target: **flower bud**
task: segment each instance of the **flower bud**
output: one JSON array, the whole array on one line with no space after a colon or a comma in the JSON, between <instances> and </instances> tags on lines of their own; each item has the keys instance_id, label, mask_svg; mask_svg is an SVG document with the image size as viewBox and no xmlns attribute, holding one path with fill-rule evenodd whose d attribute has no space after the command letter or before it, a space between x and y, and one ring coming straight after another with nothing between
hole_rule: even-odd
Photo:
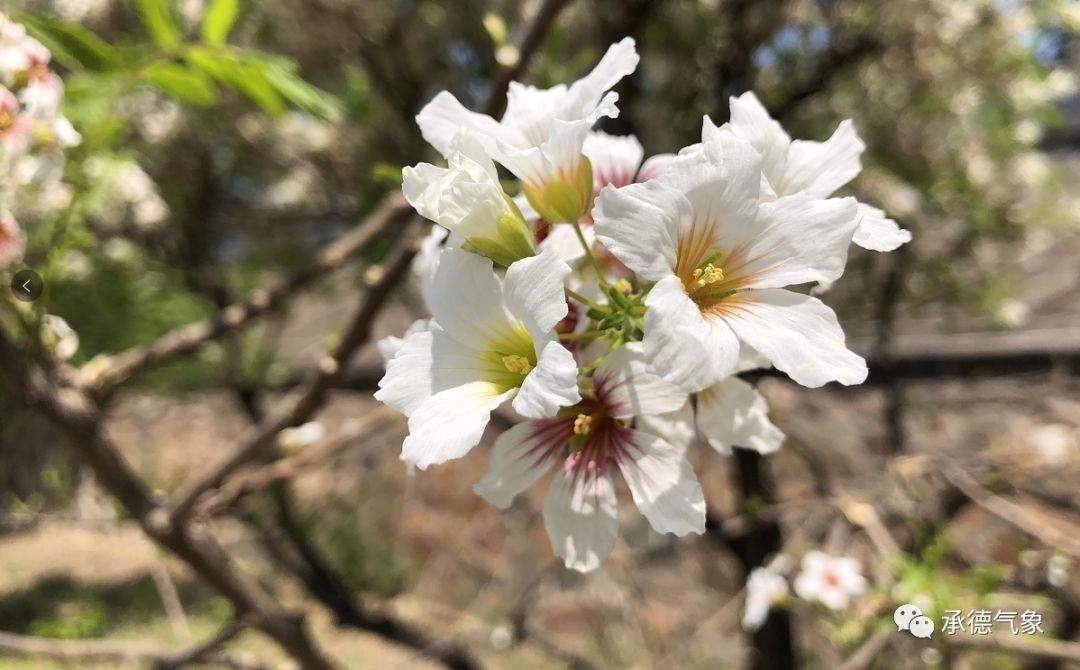
<instances>
[{"instance_id":1,"label":"flower bud","mask_svg":"<svg viewBox=\"0 0 1080 670\"><path fill-rule=\"evenodd\" d=\"M525 221L519 209L510 197L503 196L508 208L499 215L495 223L495 237L471 236L466 238L466 248L492 259L496 264L507 267L518 260L536 255L532 231Z\"/></svg>"},{"instance_id":2,"label":"flower bud","mask_svg":"<svg viewBox=\"0 0 1080 670\"><path fill-rule=\"evenodd\" d=\"M578 221L589 212L593 199L593 179L591 161L582 154L577 169L569 173L559 173L540 184L524 183L523 191L529 202L542 218L552 223L573 223Z\"/></svg>"}]
</instances>

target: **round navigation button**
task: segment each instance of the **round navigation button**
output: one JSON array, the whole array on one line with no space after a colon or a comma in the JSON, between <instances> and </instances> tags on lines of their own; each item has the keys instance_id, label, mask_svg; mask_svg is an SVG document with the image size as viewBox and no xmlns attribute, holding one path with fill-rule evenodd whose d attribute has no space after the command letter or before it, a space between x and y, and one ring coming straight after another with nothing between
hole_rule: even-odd
<instances>
[{"instance_id":1,"label":"round navigation button","mask_svg":"<svg viewBox=\"0 0 1080 670\"><path fill-rule=\"evenodd\" d=\"M24 302L31 302L37 299L42 294L44 287L44 283L40 275L30 269L25 269L16 273L13 277L10 287L16 298Z\"/></svg>"}]
</instances>

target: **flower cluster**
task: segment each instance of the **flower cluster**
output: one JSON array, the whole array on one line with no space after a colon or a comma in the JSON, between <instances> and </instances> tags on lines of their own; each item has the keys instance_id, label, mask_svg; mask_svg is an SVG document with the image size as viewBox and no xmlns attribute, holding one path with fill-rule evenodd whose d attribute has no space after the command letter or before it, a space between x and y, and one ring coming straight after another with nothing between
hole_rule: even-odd
<instances>
[{"instance_id":1,"label":"flower cluster","mask_svg":"<svg viewBox=\"0 0 1080 670\"><path fill-rule=\"evenodd\" d=\"M614 137L592 130L599 118L617 116L615 85L639 63L632 38L612 45L593 71L573 84L543 89L512 82L501 120L470 111L448 92L439 93L416 117L423 135L446 159L446 166L424 163L404 169L403 194L419 213L439 225L425 243L416 268L431 318L413 325L404 339L389 338L379 344L388 366L376 397L409 417L402 459L420 469L463 456L480 442L492 412L506 401L526 420L497 437L489 471L474 490L501 509L552 469L542 514L555 552L572 569L592 571L612 549L618 534L616 481L624 482L635 504L656 531L681 535L705 530L705 498L686 454L698 438L724 454L735 445L765 453L777 450L784 435L769 421L766 399L736 374L770 364L805 386L862 383L868 371L862 358L848 350L835 313L818 299L787 287L835 281L843 272L850 243L877 250L894 249L911 237L879 210L833 193L858 174L863 145L848 121L826 142L793 141L750 93L732 101L731 121L718 127L706 116L700 141L672 155L645 157L634 137ZM521 181L517 198L505 192L498 165Z\"/></svg>"},{"instance_id":2,"label":"flower cluster","mask_svg":"<svg viewBox=\"0 0 1080 670\"><path fill-rule=\"evenodd\" d=\"M50 53L40 42L27 35L24 27L0 12L0 266L7 265L22 255L24 238L12 211L17 208L16 196L24 200L26 195L35 195L35 205L66 200L69 196L60 182L64 159L63 150L80 142L80 136L60 113L63 88L60 78L49 69Z\"/></svg>"},{"instance_id":3,"label":"flower cluster","mask_svg":"<svg viewBox=\"0 0 1080 670\"><path fill-rule=\"evenodd\" d=\"M803 600L819 603L835 611L847 608L851 600L867 591L868 583L857 560L849 557L832 555L812 549L803 556L800 571L793 583L795 594ZM781 553L767 566L755 568L748 577L742 622L744 629L751 631L758 630L765 622L771 608L789 597L789 588L785 573L790 569L789 558Z\"/></svg>"}]
</instances>

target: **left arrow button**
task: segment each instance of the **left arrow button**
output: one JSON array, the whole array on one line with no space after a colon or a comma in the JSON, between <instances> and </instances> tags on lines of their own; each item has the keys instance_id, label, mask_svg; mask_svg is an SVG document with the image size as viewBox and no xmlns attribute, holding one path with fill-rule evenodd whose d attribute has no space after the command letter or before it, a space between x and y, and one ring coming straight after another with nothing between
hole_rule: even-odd
<instances>
[{"instance_id":1,"label":"left arrow button","mask_svg":"<svg viewBox=\"0 0 1080 670\"><path fill-rule=\"evenodd\" d=\"M15 297L24 302L31 302L37 299L42 293L44 289L44 283L40 275L31 269L25 269L18 272L13 276L10 287Z\"/></svg>"}]
</instances>

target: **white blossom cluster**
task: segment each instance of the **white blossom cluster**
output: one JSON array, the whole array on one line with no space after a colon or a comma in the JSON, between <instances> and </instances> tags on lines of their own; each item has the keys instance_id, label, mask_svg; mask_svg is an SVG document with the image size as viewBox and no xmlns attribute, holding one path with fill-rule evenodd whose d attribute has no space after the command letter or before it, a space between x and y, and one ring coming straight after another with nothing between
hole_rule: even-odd
<instances>
[{"instance_id":1,"label":"white blossom cluster","mask_svg":"<svg viewBox=\"0 0 1080 670\"><path fill-rule=\"evenodd\" d=\"M858 561L850 557L833 555L813 549L803 556L800 572L793 581L795 594L803 600L819 603L835 611L842 610L848 607L852 599L864 593L868 586ZM790 568L788 556L780 554L769 565L753 569L748 576L742 622L744 629L751 631L757 630L764 624L771 609L789 597L789 587L785 574Z\"/></svg>"},{"instance_id":2,"label":"white blossom cluster","mask_svg":"<svg viewBox=\"0 0 1080 670\"><path fill-rule=\"evenodd\" d=\"M406 335L379 343L388 366L376 397L409 417L401 459L420 469L463 456L479 443L494 409L507 402L526 420L497 437L489 471L474 490L501 509L549 470L555 471L543 504L543 518L555 552L570 569L593 571L612 549L618 534L616 483L621 478L636 505L658 533L703 533L706 502L686 452L698 438L725 454L735 445L767 453L777 450L783 435L768 419L766 399L736 374L770 364L805 386L861 383L868 374L864 360L847 349L837 317L821 300L785 287L834 282L843 272L850 243L881 251L894 249L911 238L879 209L833 193L857 175L864 146L848 120L826 142L793 141L750 92L731 101L731 121L718 127L706 116L700 141L676 153L645 159L639 141L592 131L598 119L617 116L615 85L639 64L634 42L628 38L612 46L592 72L572 84L543 89L512 82L501 120L468 110L448 92L439 93L416 117L424 138L446 158L446 167L425 163L404 169L403 194L420 214L438 224L420 254L417 270L431 319L414 324ZM513 199L504 191L496 163L519 180L522 196Z\"/></svg>"},{"instance_id":3,"label":"white blossom cluster","mask_svg":"<svg viewBox=\"0 0 1080 670\"><path fill-rule=\"evenodd\" d=\"M15 219L20 210L44 207L62 207L70 197L70 191L60 181L64 163L63 149L80 143L81 137L60 113L63 90L61 78L49 69L51 54L41 43L27 34L24 27L0 12L0 266L8 265L22 255L26 237Z\"/></svg>"}]
</instances>

